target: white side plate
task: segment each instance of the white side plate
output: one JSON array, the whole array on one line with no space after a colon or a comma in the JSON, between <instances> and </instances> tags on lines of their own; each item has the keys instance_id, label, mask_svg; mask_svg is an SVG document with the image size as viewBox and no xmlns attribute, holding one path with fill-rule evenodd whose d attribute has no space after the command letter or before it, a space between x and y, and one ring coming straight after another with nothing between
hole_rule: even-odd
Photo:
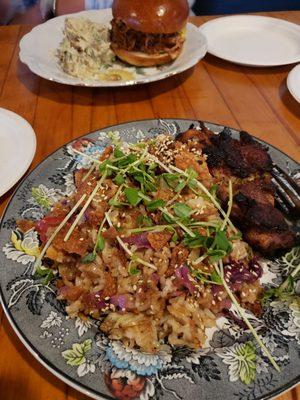
<instances>
[{"instance_id":1,"label":"white side plate","mask_svg":"<svg viewBox=\"0 0 300 400\"><path fill-rule=\"evenodd\" d=\"M296 66L290 71L290 72L287 78L287 85L288 89L294 98L300 103L300 64Z\"/></svg>"},{"instance_id":2,"label":"white side plate","mask_svg":"<svg viewBox=\"0 0 300 400\"><path fill-rule=\"evenodd\" d=\"M239 64L250 66L258 66L263 67L284 65L294 63L300 61L300 26L280 19L268 17L249 15L237 15L217 18L204 24L200 27L200 31L206 36L208 43L208 52L220 58Z\"/></svg>"},{"instance_id":3,"label":"white side plate","mask_svg":"<svg viewBox=\"0 0 300 400\"><path fill-rule=\"evenodd\" d=\"M36 147L36 137L34 131L29 123L24 119L18 115L6 109L0 108L0 196L7 192L24 174L30 165L35 153Z\"/></svg>"},{"instance_id":4,"label":"white side plate","mask_svg":"<svg viewBox=\"0 0 300 400\"><path fill-rule=\"evenodd\" d=\"M97 80L83 80L71 76L63 72L59 66L55 54L58 47L63 38L64 19L70 15L58 17L50 20L34 28L31 32L24 36L20 42L20 57L21 61L28 65L32 72L46 79L70 85L102 87L125 86L146 83L160 80L184 71L194 66L201 59L205 56L207 49L207 43L205 38L196 26L189 23L187 24L186 41L182 52L178 58L174 62L161 67L149 68L141 68L137 69L132 66L131 71L134 75L134 79L129 81L116 81L112 82ZM85 11L71 15L88 18L93 21L109 26L112 19L111 9L95 10Z\"/></svg>"}]
</instances>

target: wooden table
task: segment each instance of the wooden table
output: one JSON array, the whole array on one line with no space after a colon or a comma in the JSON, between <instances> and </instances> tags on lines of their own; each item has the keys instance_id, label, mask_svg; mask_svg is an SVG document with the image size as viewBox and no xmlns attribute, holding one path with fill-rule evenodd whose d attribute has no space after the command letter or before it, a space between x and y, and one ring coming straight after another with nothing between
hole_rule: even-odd
<instances>
[{"instance_id":1,"label":"wooden table","mask_svg":"<svg viewBox=\"0 0 300 400\"><path fill-rule=\"evenodd\" d=\"M37 151L31 169L51 152L68 141L90 131L110 125L132 120L148 118L180 117L205 120L227 125L248 131L257 136L278 147L296 160L300 160L300 106L291 96L286 87L286 77L292 66L260 69L236 66L208 55L193 69L182 74L157 83L136 87L116 89L95 89L71 87L49 82L34 75L18 59L18 44L22 36L30 30L31 26L0 27L0 107L8 108L26 118L33 126L37 135ZM4 400L72 400L76 399L87 400L87 397L75 391L55 377L39 364L20 342L0 309L0 398ZM300 11L296 12L280 12L267 14L300 24ZM300 400L300 386L277 398L283 400ZM1 214L13 190L0 198L0 212ZM212 17L195 17L193 22L199 25Z\"/></svg>"}]
</instances>

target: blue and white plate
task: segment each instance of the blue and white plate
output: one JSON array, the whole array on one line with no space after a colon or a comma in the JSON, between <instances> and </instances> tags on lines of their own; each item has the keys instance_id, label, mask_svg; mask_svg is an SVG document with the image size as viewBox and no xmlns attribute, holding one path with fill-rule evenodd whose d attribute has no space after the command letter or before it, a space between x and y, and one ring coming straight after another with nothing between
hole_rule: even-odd
<instances>
[{"instance_id":1,"label":"blue and white plate","mask_svg":"<svg viewBox=\"0 0 300 400\"><path fill-rule=\"evenodd\" d=\"M16 219L40 219L60 197L74 191L73 170L89 166L89 159L75 154L73 148L92 154L101 152L110 141L107 132L116 131L124 141L132 142L163 133L174 135L189 128L192 123L198 125L198 121L169 119L139 121L113 126L91 133L64 146L45 159L19 186L8 206L1 221L0 234L0 275L1 301L7 317L20 339L30 352L50 371L69 385L96 399L103 399L180 400L213 399L222 396L222 400L254 400L271 398L299 382L300 360L300 314L299 303L275 301L265 307L263 315L259 320L252 315L251 321L260 337L270 350L282 371L277 373L260 351L251 335L223 317L218 319L218 328L211 328L207 333L209 337L209 347L196 352L186 348L168 348L156 355L144 354L136 350L128 349L120 342L111 340L99 331L97 321L84 321L67 319L63 303L57 300L54 286L42 284L42 279L36 279L31 275L39 244L37 234L33 229L25 234L16 229ZM300 261L300 249L295 248L287 255L262 262L269 273L264 275L263 285L278 286L284 278ZM270 153L274 161L295 178L300 176L299 165L282 152L270 146ZM223 126L207 123L208 127L217 133L223 130ZM233 136L237 137L238 131L231 129ZM299 281L295 290L300 290Z\"/></svg>"}]
</instances>

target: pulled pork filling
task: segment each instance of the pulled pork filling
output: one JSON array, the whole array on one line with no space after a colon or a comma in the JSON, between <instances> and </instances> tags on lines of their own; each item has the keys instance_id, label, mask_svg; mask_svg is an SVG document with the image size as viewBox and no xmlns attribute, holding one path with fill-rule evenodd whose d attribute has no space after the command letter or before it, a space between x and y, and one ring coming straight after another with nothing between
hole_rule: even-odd
<instances>
[{"instance_id":1,"label":"pulled pork filling","mask_svg":"<svg viewBox=\"0 0 300 400\"><path fill-rule=\"evenodd\" d=\"M130 51L138 51L150 54L170 53L180 49L182 47L184 40L183 36L178 32L170 34L153 34L145 33L128 28L124 21L113 19L111 23L112 27L111 32L111 43L118 48Z\"/></svg>"}]
</instances>

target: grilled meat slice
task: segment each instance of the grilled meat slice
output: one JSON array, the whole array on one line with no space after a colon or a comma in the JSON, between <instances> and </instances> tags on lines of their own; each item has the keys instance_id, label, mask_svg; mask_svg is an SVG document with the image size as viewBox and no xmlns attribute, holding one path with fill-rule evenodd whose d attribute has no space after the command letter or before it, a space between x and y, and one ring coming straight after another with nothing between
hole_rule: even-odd
<instances>
[{"instance_id":1,"label":"grilled meat slice","mask_svg":"<svg viewBox=\"0 0 300 400\"><path fill-rule=\"evenodd\" d=\"M246 228L255 227L260 227L263 229L273 231L285 231L289 229L286 221L283 215L280 211L269 204L258 203L254 200L241 194L239 194L234 197L235 203L240 207L243 218L240 222L240 225Z\"/></svg>"},{"instance_id":2,"label":"grilled meat slice","mask_svg":"<svg viewBox=\"0 0 300 400\"><path fill-rule=\"evenodd\" d=\"M207 156L207 162L210 172L219 186L218 195L224 207L227 207L228 195L228 183L230 179L233 184L234 200L232 209L231 218L241 230L245 239L257 250L265 254L272 254L278 250L288 249L295 244L295 235L290 229L283 215L275 206L275 189L269 173L272 167L272 161L268 153L268 149L259 143L246 132L240 132L240 140L232 139L230 129L226 128L217 136L202 124L200 128L194 129L193 125L188 131L179 134L177 140L185 143L190 147L198 146Z\"/></svg>"},{"instance_id":3,"label":"grilled meat slice","mask_svg":"<svg viewBox=\"0 0 300 400\"><path fill-rule=\"evenodd\" d=\"M290 229L282 213L274 207L274 197L269 193L263 192L258 185L256 193L250 192L247 197L245 194L249 188L246 183L245 187L247 189L244 193L240 192L234 196L234 202L232 210L232 219L239 227L243 233L244 239L254 248L264 254L272 255L278 250L283 250L291 248L295 243L295 234ZM255 189L254 183L251 189Z\"/></svg>"},{"instance_id":4,"label":"grilled meat slice","mask_svg":"<svg viewBox=\"0 0 300 400\"><path fill-rule=\"evenodd\" d=\"M194 125L191 125L189 129L187 131L179 133L176 138L176 140L189 145L193 145L197 144L200 146L196 146L202 149L207 146L211 145L211 139L213 135L216 135L214 133L205 126L203 122L199 122L200 126L199 128L195 129Z\"/></svg>"},{"instance_id":5,"label":"grilled meat slice","mask_svg":"<svg viewBox=\"0 0 300 400\"><path fill-rule=\"evenodd\" d=\"M242 184L239 188L239 193L240 193L249 198L254 200L258 203L263 204L268 204L274 207L275 204L274 199L275 192L275 188L271 181L270 176L263 176L265 177L254 179L256 180L246 182Z\"/></svg>"},{"instance_id":6,"label":"grilled meat slice","mask_svg":"<svg viewBox=\"0 0 300 400\"><path fill-rule=\"evenodd\" d=\"M262 253L266 255L271 255L278 251L287 250L295 245L295 235L289 230L281 232L268 232L263 230L259 228L251 228L243 232L244 239L256 249Z\"/></svg>"},{"instance_id":7,"label":"grilled meat slice","mask_svg":"<svg viewBox=\"0 0 300 400\"><path fill-rule=\"evenodd\" d=\"M241 178L245 178L255 173L269 172L272 166L272 161L265 147L253 139L247 132L240 132L240 140L234 139L231 137L231 133L229 129L225 128L220 134L211 137L211 145L207 146L204 150L208 157L208 164L209 168L213 168L225 166L230 169L232 175Z\"/></svg>"}]
</instances>

